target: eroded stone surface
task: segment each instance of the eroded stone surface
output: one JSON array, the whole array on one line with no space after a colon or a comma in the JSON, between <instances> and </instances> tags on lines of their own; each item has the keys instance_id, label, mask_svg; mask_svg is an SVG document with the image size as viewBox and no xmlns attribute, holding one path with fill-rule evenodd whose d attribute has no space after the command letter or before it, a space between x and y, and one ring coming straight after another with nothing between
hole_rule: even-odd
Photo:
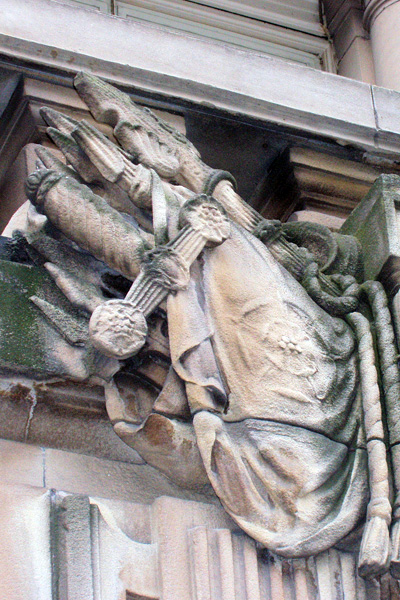
<instances>
[{"instance_id":1,"label":"eroded stone surface","mask_svg":"<svg viewBox=\"0 0 400 600\"><path fill-rule=\"evenodd\" d=\"M400 389L394 351L387 352L386 339L395 350L386 297L380 283L364 283L360 247L352 236L332 233L321 224L268 222L238 196L232 175L206 166L193 146L180 134L151 113L134 105L129 97L91 75L79 74L74 85L96 118L113 126L120 148L89 124L45 110L50 133L77 171L37 150L41 168L28 178L27 191L34 208L28 210L25 243L35 262L44 267L64 294L65 309L54 299L32 294L29 299L75 353L69 373L104 383L107 407L116 433L146 460L179 485L185 498L207 493L208 481L231 518L259 544L289 559L302 559L329 551L365 521L358 561L361 575L370 579L387 571L389 563L389 528L392 510L378 374L370 323L360 312L360 297L371 305L376 331L388 423L394 422L395 396ZM159 489L140 479L151 467L129 466L132 488L120 489L126 471L111 475L110 494L158 495ZM72 480L57 470L57 450L49 450L46 476L55 486L77 493L85 466L79 464ZM204 588L200 572L206 573L205 554L211 538L204 528L191 533L193 545L201 549L195 587ZM137 210L123 215L113 202L112 185L121 188ZM241 551L255 569L254 545L245 543ZM102 198L95 187L94 168L106 182ZM102 464L92 492L106 487ZM117 384L121 376L134 376L132 389ZM161 324L159 331L145 324L155 313ZM152 209L153 226L146 226L146 210ZM91 474L97 473L98 459L92 459ZM400 492L395 468L395 493ZM82 185L77 173L81 173L88 186ZM211 195L223 206L221 211Z\"/></svg>"}]
</instances>

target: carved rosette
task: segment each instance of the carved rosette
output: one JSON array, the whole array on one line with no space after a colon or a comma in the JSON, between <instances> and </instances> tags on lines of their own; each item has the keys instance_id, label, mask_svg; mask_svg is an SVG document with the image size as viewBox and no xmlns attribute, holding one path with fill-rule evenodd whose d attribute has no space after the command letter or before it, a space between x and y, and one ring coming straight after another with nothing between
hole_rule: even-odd
<instances>
[{"instance_id":1,"label":"carved rosette","mask_svg":"<svg viewBox=\"0 0 400 600\"><path fill-rule=\"evenodd\" d=\"M224 268L212 270L219 253L204 253L207 277L215 277L216 287L209 286L207 303L189 302L191 287L175 301L169 302L170 338L163 341L172 358L172 369L156 383L163 390L147 410L128 411L115 383L108 383L107 408L118 435L181 486L210 482L227 511L243 530L267 547L288 556L305 556L326 549L359 522L369 501L359 560L359 574L368 579L386 572L390 559L389 527L392 521L392 572L398 576L400 538L399 511L398 398L400 389L394 340L385 295L376 282L358 283L355 257L327 231L294 230L295 226L266 221L237 195L231 175L206 166L188 141L147 111L135 106L129 97L91 76L79 75L75 85L96 117L112 125L122 149L86 122L78 122L50 110L41 111L50 125L49 134L74 168L62 164L42 149L37 155L44 167L27 179L27 195L55 232L54 241L45 231L36 246L44 250L45 267L76 309L75 326L70 335L71 344L85 344L89 326L89 352L95 348L106 357L124 361L135 354L151 339L146 320L168 294L177 294L189 286L192 265L204 248L218 246L230 236L230 218L240 226L232 232L232 248L241 248L229 263L227 243ZM221 290L211 335L188 350L185 344L180 349L176 338L191 339L191 331L180 315L191 310L187 325L206 322L216 288ZM110 293L101 277L106 266L134 283L124 299L104 300L125 293L127 281ZM390 499L384 423L385 414L393 449L394 488L396 495L394 519ZM53 323L62 321L43 299L32 296L31 300ZM373 338L369 321L359 311L359 299L371 306L375 329ZM97 279L81 269L88 253L96 261ZM60 267L52 248L65 244L63 237L71 241ZM261 239L269 251L259 253L241 228ZM275 262L298 281L303 289L271 267ZM331 539L319 515L330 509ZM313 475L326 482L307 497ZM195 388L199 368L211 385ZM371 16L387 2L366 2ZM367 449L354 447L358 427ZM381 373L375 366L374 336L378 345ZM268 503L272 497L280 512L279 521L269 515L276 508ZM351 425L339 433L329 427L339 427L345 417ZM159 454L154 445L154 431L162 441ZM236 276L231 286L225 283L229 271ZM248 298L254 299L251 315L245 305ZM186 379L175 368L177 355ZM385 393L381 400L378 375ZM357 357L359 377L354 378ZM321 461L322 452L331 459ZM281 514L289 514L286 525Z\"/></svg>"},{"instance_id":2,"label":"carved rosette","mask_svg":"<svg viewBox=\"0 0 400 600\"><path fill-rule=\"evenodd\" d=\"M111 299L95 309L89 324L89 331L93 345L106 356L121 359L129 358L138 352L146 343L147 329L145 320L167 295L186 288L190 280L190 266L205 246L215 246L220 244L230 236L230 223L223 208L214 198L201 194L188 201L181 210L180 217L181 231L175 239L165 246L160 246L144 254L140 273L123 301Z\"/></svg>"},{"instance_id":3,"label":"carved rosette","mask_svg":"<svg viewBox=\"0 0 400 600\"><path fill-rule=\"evenodd\" d=\"M228 238L230 233L230 224L225 211L221 204L212 197L201 194L192 199L183 206L180 213L180 222L181 226L188 225L195 231L200 232L203 237L207 238L206 246L210 247L221 244L224 240Z\"/></svg>"},{"instance_id":4,"label":"carved rosette","mask_svg":"<svg viewBox=\"0 0 400 600\"><path fill-rule=\"evenodd\" d=\"M147 323L144 314L129 301L119 300L111 300L96 308L92 315L90 322L90 336L93 345L103 354L109 357L113 357L117 356L121 359L127 358L138 352L142 346L147 334Z\"/></svg>"}]
</instances>

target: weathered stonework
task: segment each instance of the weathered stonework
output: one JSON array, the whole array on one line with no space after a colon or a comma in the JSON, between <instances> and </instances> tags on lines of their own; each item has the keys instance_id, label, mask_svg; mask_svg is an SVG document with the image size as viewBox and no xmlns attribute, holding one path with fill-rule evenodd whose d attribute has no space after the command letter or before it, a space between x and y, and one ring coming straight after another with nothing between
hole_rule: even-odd
<instances>
[{"instance_id":1,"label":"weathered stonework","mask_svg":"<svg viewBox=\"0 0 400 600\"><path fill-rule=\"evenodd\" d=\"M126 591L139 598L283 598L290 592L296 599L329 597L368 598L395 586L399 563L397 398L400 391L396 344L385 292L378 278L388 287L397 251L396 204L398 177L385 175L336 234L320 223L267 221L239 197L231 174L208 167L184 136L115 89L90 75L78 74L75 86L95 118L112 126L117 145L90 124L43 108L49 135L68 160L37 146L37 170L27 178L26 226L8 244L8 254L22 262L5 262L5 294L11 298L10 285L18 286L26 308L17 339L3 347L3 368L20 375L44 379L43 384L26 387L31 404L23 438L31 436L33 412L50 376L104 386L105 405L116 434L135 451L130 457L131 468L146 482L156 466L167 495L187 498L188 502L155 499L151 531L143 542L136 532L126 538L108 530L115 507L105 510L74 482L61 484L64 493L44 495L51 524L52 588L56 598L117 598ZM380 253L370 252L371 231L380 231L388 243L379 245ZM3 331L17 332L18 311L3 317ZM192 515L183 528L169 518L170 510ZM122 499L140 503L138 493L128 487ZM115 548L119 566L101 559ZM29 342L21 360L15 352L26 338ZM170 559L173 553L180 557L178 576ZM42 485L46 489L52 471L47 465ZM111 578L118 577L118 592L110 589ZM42 354L33 351L39 335Z\"/></svg>"},{"instance_id":2,"label":"weathered stonework","mask_svg":"<svg viewBox=\"0 0 400 600\"><path fill-rule=\"evenodd\" d=\"M371 85L383 76L396 88L396 61L390 70L398 2L369 2L364 29L361 2L325 0L326 22L316 18L314 36L296 37L315 58L323 50L321 68L335 71L327 25L337 52L338 72L359 82L270 58L262 47L262 54L215 39L180 32L132 19L135 6L140 21L143 2L113 2L129 21L53 0L17 0L4 6L0 35L0 221L3 227L18 208L3 236L19 230L13 241L0 237L1 309L0 318L0 410L1 528L4 551L0 553L0 596L12 600L79 600L186 599L384 600L398 598L398 520L399 462L397 337L399 329L398 258L398 93ZM78 84L96 119L73 89L72 77L81 68L118 85L188 137L204 158L158 122L126 102L94 79L82 77ZM179 0L179 4L155 0L150 4L154 22L160 22L159 5L176 14L212 16L214 9ZM307 526L323 533L318 552L295 551L295 542ZM206 209L197 224L186 229L182 209L195 194L205 194L198 204ZM211 194L228 210L228 221L211 244L205 230L227 222L212 219ZM297 29L301 3L296 3L285 25ZM24 180L39 167L28 188L36 209L26 199ZM229 14L236 0L217 0ZM273 545L281 533L289 553ZM286 31L279 41L293 44L294 34ZM251 7L255 19L260 2ZM274 33L269 24L261 35Z\"/></svg>"}]
</instances>

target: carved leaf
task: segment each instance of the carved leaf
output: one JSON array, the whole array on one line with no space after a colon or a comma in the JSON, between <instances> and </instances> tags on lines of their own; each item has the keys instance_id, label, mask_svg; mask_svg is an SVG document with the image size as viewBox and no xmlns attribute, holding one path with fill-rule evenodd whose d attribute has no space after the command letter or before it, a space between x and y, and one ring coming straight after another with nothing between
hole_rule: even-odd
<instances>
[{"instance_id":1,"label":"carved leaf","mask_svg":"<svg viewBox=\"0 0 400 600\"><path fill-rule=\"evenodd\" d=\"M169 125L157 117L149 110L138 106L131 100L129 96L96 77L85 73L79 73L74 80L74 84L78 92L91 111L96 120L106 123L114 127L114 135L127 151L137 153L140 161L156 170L160 176L168 178L173 177L179 182L195 192L201 192L212 170L201 161L198 151L194 147L184 136Z\"/></svg>"},{"instance_id":2,"label":"carved leaf","mask_svg":"<svg viewBox=\"0 0 400 600\"><path fill-rule=\"evenodd\" d=\"M152 132L147 130L142 126L120 121L118 125L115 129L115 136L121 144L126 150L137 157L137 160L147 167L152 168L163 178L170 179L174 177L178 174L180 164L175 151L160 140L159 136Z\"/></svg>"}]
</instances>

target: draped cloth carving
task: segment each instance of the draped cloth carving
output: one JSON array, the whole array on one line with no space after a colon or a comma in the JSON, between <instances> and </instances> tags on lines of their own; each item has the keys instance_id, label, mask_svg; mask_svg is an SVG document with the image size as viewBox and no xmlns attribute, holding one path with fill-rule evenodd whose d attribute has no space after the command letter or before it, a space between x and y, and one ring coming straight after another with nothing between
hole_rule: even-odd
<instances>
[{"instance_id":1,"label":"draped cloth carving","mask_svg":"<svg viewBox=\"0 0 400 600\"><path fill-rule=\"evenodd\" d=\"M379 283L363 283L359 244L349 236L333 234L323 226L266 221L237 195L231 174L210 169L187 140L149 112L134 105L126 95L91 76L79 74L75 85L96 119L112 125L121 149L89 124L76 121L44 108L49 134L67 158L68 167L42 148L37 151L41 168L27 179L27 192L31 202L27 227L20 240L38 263L45 266L75 311L66 320L47 301L31 298L71 345L83 343L96 367L92 374L104 382L108 413L118 435L140 453L144 459L183 486L193 488L211 484L224 507L242 529L262 545L285 557L311 556L340 544L361 544L355 531L363 527L359 564L360 574L373 578L391 568L396 575L399 564L397 550L390 556L389 529L392 517L381 401L392 424L400 391L395 356L379 345L391 329L386 299ZM151 392L143 393L140 382L143 355L152 359L156 355L168 364L166 377L156 380ZM377 331L386 396L380 397L368 308L369 301L385 315ZM166 308L169 336L165 343L153 332L152 317L164 328ZM399 505L400 478L394 469L395 508ZM398 549L399 531L394 525L393 547Z\"/></svg>"},{"instance_id":2,"label":"draped cloth carving","mask_svg":"<svg viewBox=\"0 0 400 600\"><path fill-rule=\"evenodd\" d=\"M331 317L311 301L299 283L278 264L264 245L239 228L234 228L230 239L218 248L205 253L202 268L197 269L187 290L169 297L168 308L172 364L185 384L198 446L210 481L225 507L243 529L270 549L287 556L303 556L313 554L334 545L355 527L363 516L368 498L368 485L366 479L366 451L362 425L354 339L350 327L340 319ZM193 328L193 322L204 324L202 328Z\"/></svg>"}]
</instances>

